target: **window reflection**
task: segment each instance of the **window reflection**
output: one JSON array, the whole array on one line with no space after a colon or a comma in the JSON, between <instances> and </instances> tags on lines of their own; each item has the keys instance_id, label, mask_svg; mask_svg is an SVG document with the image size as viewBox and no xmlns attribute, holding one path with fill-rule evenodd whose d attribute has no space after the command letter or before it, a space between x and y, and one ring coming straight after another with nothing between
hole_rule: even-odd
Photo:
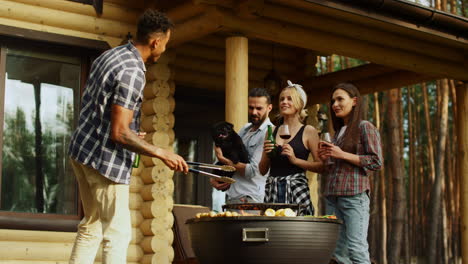
<instances>
[{"instance_id":1,"label":"window reflection","mask_svg":"<svg viewBox=\"0 0 468 264\"><path fill-rule=\"evenodd\" d=\"M77 214L77 188L68 160L67 150L74 122L74 118L78 104L77 100L79 91L80 69L80 62L78 58L10 49L7 53L6 62L6 75L3 124L3 134L0 209L5 211L43 213L70 214Z\"/></svg>"},{"instance_id":2,"label":"window reflection","mask_svg":"<svg viewBox=\"0 0 468 264\"><path fill-rule=\"evenodd\" d=\"M190 172L186 175L181 172L174 172L174 183L175 187L174 196L174 202L178 204L196 204L197 196L197 188L196 175ZM174 151L188 161L198 161L197 152L197 146L198 142L196 139L184 138L177 138L174 143Z\"/></svg>"}]
</instances>

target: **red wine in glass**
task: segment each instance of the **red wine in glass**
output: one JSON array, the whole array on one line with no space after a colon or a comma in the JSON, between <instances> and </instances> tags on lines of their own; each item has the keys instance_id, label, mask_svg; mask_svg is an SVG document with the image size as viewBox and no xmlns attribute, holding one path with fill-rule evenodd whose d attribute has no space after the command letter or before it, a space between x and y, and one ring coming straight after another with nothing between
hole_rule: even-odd
<instances>
[{"instance_id":1,"label":"red wine in glass","mask_svg":"<svg viewBox=\"0 0 468 264\"><path fill-rule=\"evenodd\" d=\"M279 135L281 139L286 140L292 137L291 136L290 134L288 125L284 125L284 124L279 127Z\"/></svg>"}]
</instances>

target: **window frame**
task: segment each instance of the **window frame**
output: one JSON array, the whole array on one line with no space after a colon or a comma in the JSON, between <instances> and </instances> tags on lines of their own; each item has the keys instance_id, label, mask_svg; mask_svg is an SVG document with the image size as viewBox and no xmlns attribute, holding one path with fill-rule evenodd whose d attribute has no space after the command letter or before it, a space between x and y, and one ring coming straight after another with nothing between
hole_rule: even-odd
<instances>
[{"instance_id":1,"label":"window frame","mask_svg":"<svg viewBox=\"0 0 468 264\"><path fill-rule=\"evenodd\" d=\"M3 150L4 116L5 92L6 87L5 80L7 47L11 47L29 50L46 51L51 50L55 53L69 56L77 53L81 60L80 85L77 100L81 100L81 95L86 83L87 78L89 74L91 63L100 53L109 48L109 44L98 41L89 40L55 34L28 30L5 26L0 25L0 186L3 178L1 170ZM77 215L72 215L31 213L4 211L0 211L0 229L42 230L45 231L59 231L76 232L78 223L83 218L83 212L79 196L79 189L76 185L77 191L76 199L77 205ZM78 113L75 113L75 126L77 123ZM25 31L32 34L24 34Z\"/></svg>"}]
</instances>

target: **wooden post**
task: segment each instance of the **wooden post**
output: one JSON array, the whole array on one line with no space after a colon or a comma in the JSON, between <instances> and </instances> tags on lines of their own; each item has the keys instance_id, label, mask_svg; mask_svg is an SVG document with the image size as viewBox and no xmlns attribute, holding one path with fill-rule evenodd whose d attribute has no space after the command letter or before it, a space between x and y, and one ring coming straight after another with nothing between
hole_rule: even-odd
<instances>
[{"instance_id":1,"label":"wooden post","mask_svg":"<svg viewBox=\"0 0 468 264\"><path fill-rule=\"evenodd\" d=\"M461 244L462 262L464 263L468 262L468 186L468 116L468 81L457 87L457 106L458 112L457 114L458 118L457 123L458 153L458 176L461 181L461 186L460 190L461 196L461 221L462 239Z\"/></svg>"},{"instance_id":2,"label":"wooden post","mask_svg":"<svg viewBox=\"0 0 468 264\"><path fill-rule=\"evenodd\" d=\"M226 38L226 79L225 77L226 91L225 99L226 103L226 121L232 123L237 132L247 121L248 109L247 105L248 95L248 38L241 36L234 36Z\"/></svg>"}]
</instances>

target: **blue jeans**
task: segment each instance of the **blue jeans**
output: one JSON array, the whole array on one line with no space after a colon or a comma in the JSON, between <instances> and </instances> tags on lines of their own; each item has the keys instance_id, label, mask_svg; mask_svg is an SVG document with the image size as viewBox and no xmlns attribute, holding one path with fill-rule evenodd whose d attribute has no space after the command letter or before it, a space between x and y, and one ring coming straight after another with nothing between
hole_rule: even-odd
<instances>
[{"instance_id":1,"label":"blue jeans","mask_svg":"<svg viewBox=\"0 0 468 264\"><path fill-rule=\"evenodd\" d=\"M353 196L326 196L326 214L333 214L337 216L337 218L343 220L343 224L341 228L338 241L333 255L340 264L370 264L370 259L368 247L367 236L369 221L370 201L368 193L364 192Z\"/></svg>"},{"instance_id":2,"label":"blue jeans","mask_svg":"<svg viewBox=\"0 0 468 264\"><path fill-rule=\"evenodd\" d=\"M285 197L286 193L286 182L285 180L278 182L278 192L277 203L285 203L286 201Z\"/></svg>"}]
</instances>

